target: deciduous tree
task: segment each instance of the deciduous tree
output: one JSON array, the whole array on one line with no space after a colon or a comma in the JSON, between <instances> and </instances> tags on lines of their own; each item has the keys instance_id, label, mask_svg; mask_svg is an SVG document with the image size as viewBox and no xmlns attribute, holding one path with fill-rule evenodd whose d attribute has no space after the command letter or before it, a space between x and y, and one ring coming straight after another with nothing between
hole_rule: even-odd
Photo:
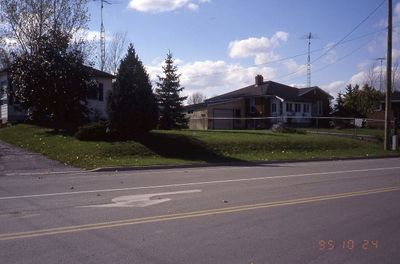
<instances>
[{"instance_id":1,"label":"deciduous tree","mask_svg":"<svg viewBox=\"0 0 400 264\"><path fill-rule=\"evenodd\" d=\"M86 98L88 91L94 84L91 77L89 68L83 64L83 57L80 51L70 47L71 36L60 31L56 30L47 32L36 40L37 49L35 53L24 52L21 54L14 55L13 62L11 65L11 75L13 91L8 92L15 95L16 102L27 111L29 117L32 121L40 123L44 122L49 125L57 129L73 129L84 122L87 113L86 102Z\"/></svg>"},{"instance_id":2,"label":"deciduous tree","mask_svg":"<svg viewBox=\"0 0 400 264\"><path fill-rule=\"evenodd\" d=\"M196 92L192 94L188 97L187 102L189 105L192 104L196 104L203 103L205 101L206 97L203 93L199 92Z\"/></svg>"},{"instance_id":3,"label":"deciduous tree","mask_svg":"<svg viewBox=\"0 0 400 264\"><path fill-rule=\"evenodd\" d=\"M89 19L87 8L87 0L0 0L0 25L2 25L0 37L11 39L17 41L19 49L26 53L32 53L37 50L38 40L43 36L50 32L56 30L71 35L81 29L85 28Z\"/></svg>"}]
</instances>

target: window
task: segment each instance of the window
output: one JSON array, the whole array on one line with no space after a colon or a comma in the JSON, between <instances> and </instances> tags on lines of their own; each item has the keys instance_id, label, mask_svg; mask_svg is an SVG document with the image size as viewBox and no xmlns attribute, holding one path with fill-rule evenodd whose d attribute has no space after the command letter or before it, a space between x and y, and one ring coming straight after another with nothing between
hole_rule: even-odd
<instances>
[{"instance_id":1,"label":"window","mask_svg":"<svg viewBox=\"0 0 400 264\"><path fill-rule=\"evenodd\" d=\"M286 112L292 112L293 110L293 104L291 103L286 103Z\"/></svg>"},{"instance_id":2,"label":"window","mask_svg":"<svg viewBox=\"0 0 400 264\"><path fill-rule=\"evenodd\" d=\"M301 112L301 104L296 103L295 106L295 112L297 113Z\"/></svg>"},{"instance_id":3,"label":"window","mask_svg":"<svg viewBox=\"0 0 400 264\"><path fill-rule=\"evenodd\" d=\"M308 113L310 112L310 105L308 104L304 104L303 107L303 112Z\"/></svg>"},{"instance_id":4,"label":"window","mask_svg":"<svg viewBox=\"0 0 400 264\"><path fill-rule=\"evenodd\" d=\"M0 99L3 97L6 92L7 87L7 83L6 81L2 81L1 83L0 81Z\"/></svg>"},{"instance_id":5,"label":"window","mask_svg":"<svg viewBox=\"0 0 400 264\"><path fill-rule=\"evenodd\" d=\"M14 91L12 83L9 83L8 92L9 92L8 103L9 105L13 105L14 103Z\"/></svg>"},{"instance_id":6,"label":"window","mask_svg":"<svg viewBox=\"0 0 400 264\"><path fill-rule=\"evenodd\" d=\"M255 113L256 111L255 102L255 98L250 98L249 101L249 112L251 113Z\"/></svg>"},{"instance_id":7,"label":"window","mask_svg":"<svg viewBox=\"0 0 400 264\"><path fill-rule=\"evenodd\" d=\"M323 102L321 101L317 101L317 113L318 115L322 115L323 113Z\"/></svg>"},{"instance_id":8,"label":"window","mask_svg":"<svg viewBox=\"0 0 400 264\"><path fill-rule=\"evenodd\" d=\"M277 107L276 103L272 103L271 107L271 111L272 113L276 113L277 111Z\"/></svg>"},{"instance_id":9,"label":"window","mask_svg":"<svg viewBox=\"0 0 400 264\"><path fill-rule=\"evenodd\" d=\"M93 86L94 87L90 87L88 91L87 99L93 100L97 100L98 94L97 96L98 90L97 88Z\"/></svg>"},{"instance_id":10,"label":"window","mask_svg":"<svg viewBox=\"0 0 400 264\"><path fill-rule=\"evenodd\" d=\"M98 86L98 99L99 101L103 101L104 99L103 83L99 83Z\"/></svg>"},{"instance_id":11,"label":"window","mask_svg":"<svg viewBox=\"0 0 400 264\"><path fill-rule=\"evenodd\" d=\"M234 112L234 117L237 118L241 118L241 110L239 109L235 109ZM239 123L242 121L239 119L235 119L235 123Z\"/></svg>"}]
</instances>

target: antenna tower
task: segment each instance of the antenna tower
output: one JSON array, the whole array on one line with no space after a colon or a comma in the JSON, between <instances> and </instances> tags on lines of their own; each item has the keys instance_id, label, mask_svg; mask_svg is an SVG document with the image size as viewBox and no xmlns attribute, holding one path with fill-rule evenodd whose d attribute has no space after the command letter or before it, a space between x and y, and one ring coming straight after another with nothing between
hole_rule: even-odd
<instances>
[{"instance_id":1,"label":"antenna tower","mask_svg":"<svg viewBox=\"0 0 400 264\"><path fill-rule=\"evenodd\" d=\"M308 41L308 51L307 68L307 87L311 87L311 39L313 39L318 38L310 32L310 33L304 36L303 39L307 39Z\"/></svg>"},{"instance_id":2,"label":"antenna tower","mask_svg":"<svg viewBox=\"0 0 400 264\"><path fill-rule=\"evenodd\" d=\"M100 37L100 41L101 59L101 66L100 64L101 71L104 71L105 61L105 55L106 57L105 50L105 30L103 17L103 13L104 3L108 4L112 4L111 3L105 0L100 0L101 4L101 20Z\"/></svg>"},{"instance_id":3,"label":"antenna tower","mask_svg":"<svg viewBox=\"0 0 400 264\"><path fill-rule=\"evenodd\" d=\"M383 92L382 86L383 74L383 61L387 59L385 57L382 57L374 59L377 61L380 61L380 80L379 91Z\"/></svg>"}]
</instances>

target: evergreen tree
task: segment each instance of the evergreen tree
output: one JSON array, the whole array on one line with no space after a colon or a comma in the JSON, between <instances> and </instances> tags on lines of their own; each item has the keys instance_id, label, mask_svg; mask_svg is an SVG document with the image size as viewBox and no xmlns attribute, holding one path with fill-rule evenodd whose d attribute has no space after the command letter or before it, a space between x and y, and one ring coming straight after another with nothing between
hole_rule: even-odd
<instances>
[{"instance_id":1,"label":"evergreen tree","mask_svg":"<svg viewBox=\"0 0 400 264\"><path fill-rule=\"evenodd\" d=\"M157 83L158 89L157 87L156 92L160 110L160 118L159 127L162 129L175 129L186 128L188 121L185 117L183 110L183 103L187 97L181 97L179 93L183 91L184 87L180 87L180 77L181 75L177 73L177 67L174 63L171 52L169 52L165 61L165 65L163 66L163 70L164 76L157 76L159 80Z\"/></svg>"},{"instance_id":2,"label":"evergreen tree","mask_svg":"<svg viewBox=\"0 0 400 264\"><path fill-rule=\"evenodd\" d=\"M359 85L352 86L350 83L346 88L344 95L339 93L338 97L336 101L335 110L335 115L338 116L361 117L366 117L374 111L378 106L381 99L383 99L383 94L367 84L365 84L360 90Z\"/></svg>"},{"instance_id":3,"label":"evergreen tree","mask_svg":"<svg viewBox=\"0 0 400 264\"><path fill-rule=\"evenodd\" d=\"M130 44L126 55L120 64L116 77L116 81L113 85L113 90L108 99L108 113L111 128L115 130L119 136L126 138L143 134L148 132L156 127L158 117L157 104L148 75L142 63L139 59L132 44Z\"/></svg>"},{"instance_id":4,"label":"evergreen tree","mask_svg":"<svg viewBox=\"0 0 400 264\"><path fill-rule=\"evenodd\" d=\"M341 93L338 93L338 97L336 99L336 104L334 106L334 115L339 116L344 116L344 108L343 106L344 102L343 97Z\"/></svg>"},{"instance_id":5,"label":"evergreen tree","mask_svg":"<svg viewBox=\"0 0 400 264\"><path fill-rule=\"evenodd\" d=\"M58 129L74 129L85 121L88 111L86 107L86 97L89 89L95 84L91 79L90 69L83 64L84 60L82 53L77 49L70 45L71 36L58 30L48 32L36 40L37 49L35 53L31 53L25 52L19 55L13 55L14 59L11 65L11 75L13 90L15 98L21 107L27 110L28 116L34 122L48 125Z\"/></svg>"}]
</instances>

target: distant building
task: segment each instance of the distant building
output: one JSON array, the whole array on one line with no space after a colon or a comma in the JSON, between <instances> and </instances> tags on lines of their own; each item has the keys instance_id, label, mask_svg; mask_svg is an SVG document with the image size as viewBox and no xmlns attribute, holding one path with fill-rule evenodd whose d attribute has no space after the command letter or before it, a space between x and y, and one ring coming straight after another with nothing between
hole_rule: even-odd
<instances>
[{"instance_id":1,"label":"distant building","mask_svg":"<svg viewBox=\"0 0 400 264\"><path fill-rule=\"evenodd\" d=\"M386 105L384 100L383 99L380 103L379 108L373 113L368 116L367 126L371 128L384 128L385 112L385 105ZM392 93L391 100L391 106L392 110L391 115L391 119L397 118L398 123L396 124L400 125L400 91L396 91Z\"/></svg>"},{"instance_id":2,"label":"distant building","mask_svg":"<svg viewBox=\"0 0 400 264\"><path fill-rule=\"evenodd\" d=\"M189 128L194 129L244 129L267 128L277 122L290 122L295 123L300 126L310 124L312 121L311 117L325 116L329 114L330 110L330 101L334 98L319 87L301 88L297 88L271 81L264 82L262 75L256 75L254 84L225 94L208 99L204 103L186 106L185 109L187 116L192 119L189 123ZM262 117L274 117L270 119L262 119Z\"/></svg>"},{"instance_id":3,"label":"distant building","mask_svg":"<svg viewBox=\"0 0 400 264\"><path fill-rule=\"evenodd\" d=\"M90 119L107 119L106 107L107 105L106 99L108 94L112 89L112 81L115 77L108 73L89 67L92 75L97 84L97 87L89 92L88 97L88 107L90 111ZM26 112L21 108L13 95L12 81L10 78L8 69L2 69L0 72L0 117L1 123L24 121L27 117ZM8 96L7 90L10 92Z\"/></svg>"}]
</instances>

